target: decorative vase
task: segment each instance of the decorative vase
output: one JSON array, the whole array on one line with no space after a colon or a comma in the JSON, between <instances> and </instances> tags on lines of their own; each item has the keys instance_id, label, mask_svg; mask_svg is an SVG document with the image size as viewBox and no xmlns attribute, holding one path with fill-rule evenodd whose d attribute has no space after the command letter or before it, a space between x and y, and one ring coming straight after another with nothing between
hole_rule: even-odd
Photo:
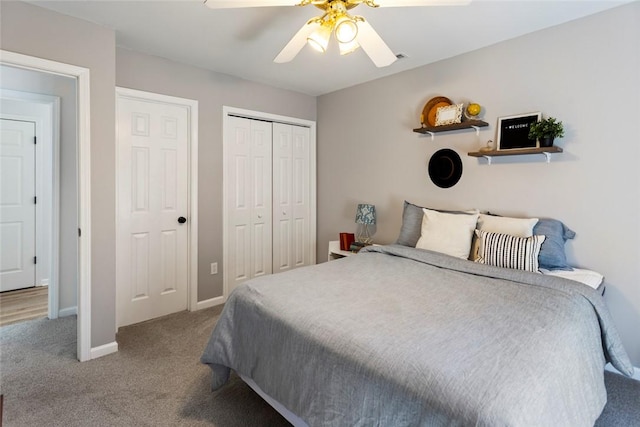
<instances>
[{"instance_id":1,"label":"decorative vase","mask_svg":"<svg viewBox=\"0 0 640 427\"><path fill-rule=\"evenodd\" d=\"M552 146L554 141L554 137L542 137L544 138L539 138L539 143L540 147L550 147Z\"/></svg>"}]
</instances>

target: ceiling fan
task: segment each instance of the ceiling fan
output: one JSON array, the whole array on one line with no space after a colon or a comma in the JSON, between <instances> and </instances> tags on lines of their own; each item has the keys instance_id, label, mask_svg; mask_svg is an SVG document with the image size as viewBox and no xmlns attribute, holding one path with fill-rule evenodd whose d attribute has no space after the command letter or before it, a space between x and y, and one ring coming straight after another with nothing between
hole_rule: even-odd
<instances>
[{"instance_id":1,"label":"ceiling fan","mask_svg":"<svg viewBox=\"0 0 640 427\"><path fill-rule=\"evenodd\" d=\"M298 4L296 0L204 0L207 6L214 9L277 6L303 6L312 5L324 11L323 15L311 19L306 23L302 27L276 57L273 62L282 63L291 61L307 43L315 49L325 53L332 33L335 37L338 42L341 55L349 54L361 47L377 67L385 67L396 61L396 56L368 22L361 16L351 15L348 11L362 4L373 8L382 7L447 5L466 5L472 0L301 0Z\"/></svg>"}]
</instances>

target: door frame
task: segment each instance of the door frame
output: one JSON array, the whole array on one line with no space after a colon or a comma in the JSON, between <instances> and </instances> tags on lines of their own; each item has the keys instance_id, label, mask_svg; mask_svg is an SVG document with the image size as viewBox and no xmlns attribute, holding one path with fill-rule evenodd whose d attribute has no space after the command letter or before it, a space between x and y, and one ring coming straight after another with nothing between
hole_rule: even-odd
<instances>
[{"instance_id":1,"label":"door frame","mask_svg":"<svg viewBox=\"0 0 640 427\"><path fill-rule=\"evenodd\" d=\"M312 265L316 263L317 223L317 169L316 150L316 122L309 120L240 108L228 106L223 106L223 127L222 131L223 147L223 289L222 302L226 302L229 292L227 267L230 261L227 248L229 239L228 232L228 216L227 185L230 171L226 161L226 157L230 143L225 136L226 130L230 125L229 117L239 117L306 127L310 128L309 147L310 157L309 161L310 185L309 193L310 201L310 222L309 226L310 246L310 257Z\"/></svg>"},{"instance_id":2,"label":"door frame","mask_svg":"<svg viewBox=\"0 0 640 427\"><path fill-rule=\"evenodd\" d=\"M91 130L90 121L90 70L86 68L64 63L3 50L0 50L0 63L15 67L74 78L76 82L77 96L77 120L78 192L78 228L83 231L78 241L78 288L77 303L78 307L77 324L77 358L81 361L91 360L91 212L91 160L90 153L91 143L90 134Z\"/></svg>"},{"instance_id":3,"label":"door frame","mask_svg":"<svg viewBox=\"0 0 640 427\"><path fill-rule=\"evenodd\" d=\"M28 104L34 109L31 114L25 115L4 114L4 116L21 120L27 120L36 122L36 136L38 143L36 147L36 195L41 200L48 200L48 204L40 202L36 204L36 237L35 248L37 257L44 252L48 253L49 267L48 294L48 319L58 319L59 311L59 203L60 191L60 148L59 144L60 128L60 97L54 96L0 88L0 99ZM49 243L46 248L42 240L42 234L37 225L41 224L49 218ZM36 278L40 277L38 273L43 263L36 263ZM44 286L41 282L35 286ZM46 165L44 168L37 165Z\"/></svg>"},{"instance_id":4,"label":"door frame","mask_svg":"<svg viewBox=\"0 0 640 427\"><path fill-rule=\"evenodd\" d=\"M197 310L198 296L198 101L194 100L116 86L116 111L119 98L175 105L187 108L189 124L188 129L188 184L189 188L188 192L187 213L189 220L186 224L188 228L188 265L187 306L189 311ZM116 189L118 189L119 169L118 161L119 155L117 145L116 150ZM117 295L118 289L116 285L116 331L119 326L119 309L117 305L118 299ZM116 193L116 231L120 226L117 213L119 197ZM116 269L118 269L118 258L119 246L118 239L116 239ZM116 142L118 139L118 121L116 112Z\"/></svg>"}]
</instances>

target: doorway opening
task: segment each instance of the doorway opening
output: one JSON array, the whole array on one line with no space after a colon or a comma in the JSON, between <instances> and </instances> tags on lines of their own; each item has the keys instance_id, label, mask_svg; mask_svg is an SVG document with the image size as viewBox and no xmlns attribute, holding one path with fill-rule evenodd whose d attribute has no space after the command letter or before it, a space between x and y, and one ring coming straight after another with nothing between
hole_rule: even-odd
<instances>
[{"instance_id":1,"label":"doorway opening","mask_svg":"<svg viewBox=\"0 0 640 427\"><path fill-rule=\"evenodd\" d=\"M77 318L77 356L80 361L90 360L91 356L91 243L90 202L90 127L89 123L90 111L89 94L90 74L88 69L71 65L6 51L0 50L0 65L26 71L35 72L48 76L60 76L71 79L75 88L75 111L70 113L75 120L74 126L76 134L74 142L76 150L74 154L75 202L72 213L68 216L76 221L76 226L68 233L61 233L60 240L68 238L75 240L76 252L72 256L75 262L74 271L76 279L75 291ZM60 205L65 206L65 201L61 199ZM64 263L58 262L51 265L61 265ZM26 90L30 92L37 92L37 90ZM53 274L59 277L61 272ZM64 219L58 218L61 224ZM61 296L59 292L54 295Z\"/></svg>"}]
</instances>

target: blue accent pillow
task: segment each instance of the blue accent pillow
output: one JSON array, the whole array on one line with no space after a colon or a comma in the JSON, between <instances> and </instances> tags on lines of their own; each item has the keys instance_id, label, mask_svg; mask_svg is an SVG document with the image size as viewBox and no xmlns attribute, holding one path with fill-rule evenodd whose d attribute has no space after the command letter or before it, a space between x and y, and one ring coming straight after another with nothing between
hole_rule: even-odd
<instances>
[{"instance_id":1,"label":"blue accent pillow","mask_svg":"<svg viewBox=\"0 0 640 427\"><path fill-rule=\"evenodd\" d=\"M421 235L421 229L424 212L422 211L422 207L413 204L406 201L404 201L401 229L396 243L400 245L415 247Z\"/></svg>"},{"instance_id":2,"label":"blue accent pillow","mask_svg":"<svg viewBox=\"0 0 640 427\"><path fill-rule=\"evenodd\" d=\"M566 241L575 237L575 232L570 229L560 221L553 219L540 218L538 222L533 229L533 235L545 235L546 239L542 245L539 255L539 267L548 270L574 270L567 262L564 246Z\"/></svg>"}]
</instances>

